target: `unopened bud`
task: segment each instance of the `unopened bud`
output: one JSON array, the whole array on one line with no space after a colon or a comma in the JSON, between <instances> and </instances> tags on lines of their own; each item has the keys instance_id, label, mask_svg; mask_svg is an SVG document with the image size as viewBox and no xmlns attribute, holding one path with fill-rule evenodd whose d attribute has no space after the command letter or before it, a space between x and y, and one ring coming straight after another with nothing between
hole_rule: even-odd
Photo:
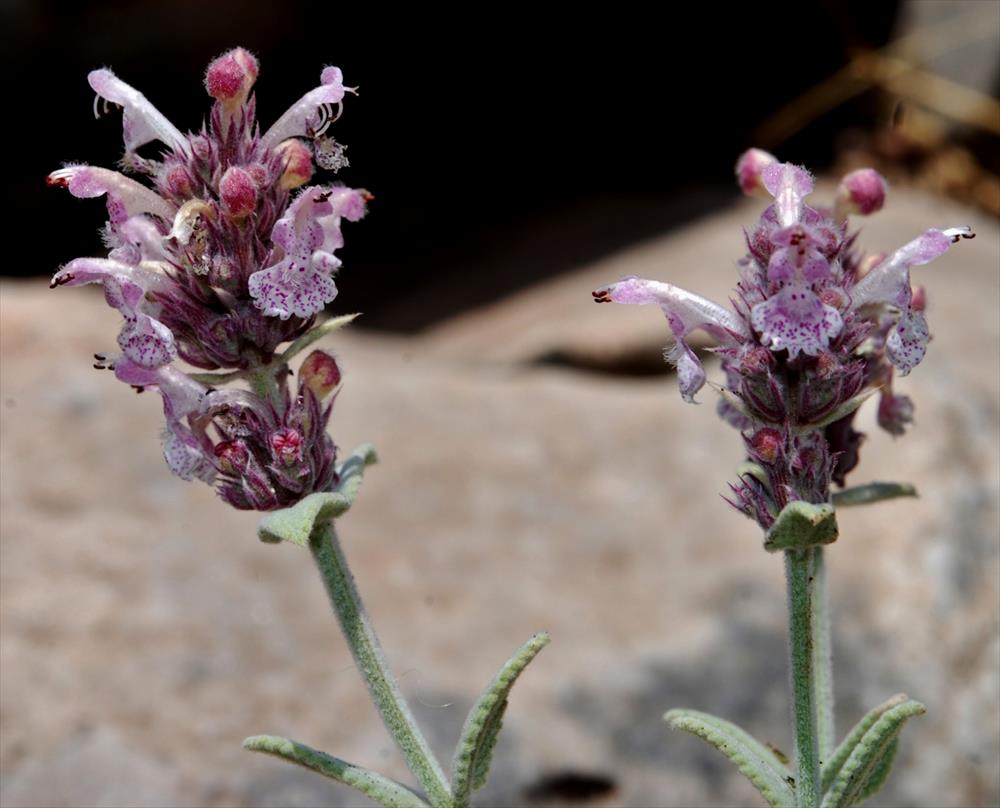
<instances>
[{"instance_id":1,"label":"unopened bud","mask_svg":"<svg viewBox=\"0 0 1000 808\"><path fill-rule=\"evenodd\" d=\"M232 218L243 218L255 210L257 202L257 186L250 174L244 169L236 167L230 167L223 176L219 186L219 192L223 207L228 215Z\"/></svg>"},{"instance_id":2,"label":"unopened bud","mask_svg":"<svg viewBox=\"0 0 1000 808\"><path fill-rule=\"evenodd\" d=\"M878 211L883 207L887 190L886 180L874 169L866 168L851 172L843 177L838 188L835 206L835 218L839 221L845 220L848 215L869 215Z\"/></svg>"},{"instance_id":3,"label":"unopened bud","mask_svg":"<svg viewBox=\"0 0 1000 808\"><path fill-rule=\"evenodd\" d=\"M757 346L748 349L743 355L741 359L741 375L747 376L767 371L774 362L772 352L761 346Z\"/></svg>"},{"instance_id":4,"label":"unopened bud","mask_svg":"<svg viewBox=\"0 0 1000 808\"><path fill-rule=\"evenodd\" d=\"M923 285L919 286L913 287L912 291L911 308L915 311L921 312L925 311L927 302L926 297L926 289Z\"/></svg>"},{"instance_id":5,"label":"unopened bud","mask_svg":"<svg viewBox=\"0 0 1000 808\"><path fill-rule=\"evenodd\" d=\"M258 189L265 188L269 183L269 173L266 167L260 163L253 163L245 166L246 173L248 173Z\"/></svg>"},{"instance_id":6,"label":"unopened bud","mask_svg":"<svg viewBox=\"0 0 1000 808\"><path fill-rule=\"evenodd\" d=\"M193 154L200 160L205 161L211 159L212 147L208 138L202 135L196 135L190 138L190 143Z\"/></svg>"},{"instance_id":7,"label":"unopened bud","mask_svg":"<svg viewBox=\"0 0 1000 808\"><path fill-rule=\"evenodd\" d=\"M340 384L341 378L340 369L334 357L320 350L315 350L307 356L299 371L300 384L303 384L310 389L320 402Z\"/></svg>"},{"instance_id":8,"label":"unopened bud","mask_svg":"<svg viewBox=\"0 0 1000 808\"><path fill-rule=\"evenodd\" d=\"M826 379L832 376L840 366L841 364L835 355L828 351L822 351L817 358L816 369L817 376L822 379Z\"/></svg>"},{"instance_id":9,"label":"unopened bud","mask_svg":"<svg viewBox=\"0 0 1000 808\"><path fill-rule=\"evenodd\" d=\"M301 462L303 455L303 436L294 429L284 428L270 435L270 444L274 457L284 465L289 466Z\"/></svg>"},{"instance_id":10,"label":"unopened bud","mask_svg":"<svg viewBox=\"0 0 1000 808\"><path fill-rule=\"evenodd\" d=\"M193 189L190 176L187 169L183 165L177 164L166 166L163 176L163 183L170 194L172 194L177 197L190 198L193 194Z\"/></svg>"},{"instance_id":11,"label":"unopened bud","mask_svg":"<svg viewBox=\"0 0 1000 808\"><path fill-rule=\"evenodd\" d=\"M780 453L784 442L781 433L774 429L764 428L756 432L751 439L750 443L758 458L762 461L768 464L774 464Z\"/></svg>"},{"instance_id":12,"label":"unopened bud","mask_svg":"<svg viewBox=\"0 0 1000 808\"><path fill-rule=\"evenodd\" d=\"M246 444L241 440L219 442L214 448L214 452L218 468L222 473L232 476L240 476L248 464L249 454Z\"/></svg>"},{"instance_id":13,"label":"unopened bud","mask_svg":"<svg viewBox=\"0 0 1000 808\"><path fill-rule=\"evenodd\" d=\"M771 195L766 189L762 181L762 172L766 166L778 163L777 158L765 151L752 147L741 155L736 165L736 174L739 185L744 194L770 199Z\"/></svg>"},{"instance_id":14,"label":"unopened bud","mask_svg":"<svg viewBox=\"0 0 1000 808\"><path fill-rule=\"evenodd\" d=\"M305 184L311 179L314 169L311 149L299 139L289 139L278 144L276 150L281 158L283 169L279 182L279 187L283 190L289 190L300 187Z\"/></svg>"},{"instance_id":15,"label":"unopened bud","mask_svg":"<svg viewBox=\"0 0 1000 808\"><path fill-rule=\"evenodd\" d=\"M208 94L231 111L244 102L257 77L258 67L256 59L248 52L242 48L236 48L214 60L206 70L205 83Z\"/></svg>"}]
</instances>

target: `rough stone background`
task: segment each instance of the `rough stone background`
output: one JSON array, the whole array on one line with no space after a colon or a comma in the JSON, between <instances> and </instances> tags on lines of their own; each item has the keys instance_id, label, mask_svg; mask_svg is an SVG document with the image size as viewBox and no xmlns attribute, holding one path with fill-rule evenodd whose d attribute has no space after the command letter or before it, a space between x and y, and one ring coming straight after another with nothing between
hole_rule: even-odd
<instances>
[{"instance_id":1,"label":"rough stone background","mask_svg":"<svg viewBox=\"0 0 1000 808\"><path fill-rule=\"evenodd\" d=\"M758 206L750 202L442 325L418 337L401 339L355 330L331 340L347 372L332 428L343 450L370 439L381 451L354 509L340 523L344 544L388 654L434 745L448 758L468 706L504 659L535 630L547 629L554 638L517 685L482 806L563 805L656 806L759 805L755 791L702 741L666 730L660 715L671 706L693 706L727 717L786 750L790 748L782 561L762 551L756 529L719 499L741 455L736 434L716 419L710 387L697 408L682 403L671 375L651 375L667 333L658 310L591 305L589 290L628 273L659 277L725 301L742 248L740 226L755 219ZM9 808L69 806L354 806L366 801L314 774L240 750L242 737L263 732L284 734L407 781L409 776L369 703L304 550L257 543L254 515L226 509L208 488L171 478L159 455L160 403L155 393L139 397L88 365L91 352L112 347L118 323L95 289L49 292L41 282L0 284L2 315L0 621L0 803ZM916 482L922 497L842 512L842 539L830 549L839 727L844 731L862 712L900 689L927 703L930 713L908 725L894 778L872 805L985 806L1000 804L998 589L1000 247L996 223L940 200L902 193L863 230L863 244L889 250L931 225L974 224L980 235L914 275L928 290L934 341L924 365L898 385L918 402L917 424L896 442L876 429L871 404L859 416L869 437L853 481L904 479ZM349 306L350 276L344 276L342 306Z\"/></svg>"}]
</instances>

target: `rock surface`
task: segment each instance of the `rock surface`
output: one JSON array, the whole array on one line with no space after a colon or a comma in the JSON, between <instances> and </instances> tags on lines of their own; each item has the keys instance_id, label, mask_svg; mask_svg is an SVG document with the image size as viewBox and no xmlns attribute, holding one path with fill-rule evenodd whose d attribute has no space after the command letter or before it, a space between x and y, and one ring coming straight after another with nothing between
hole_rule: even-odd
<instances>
[{"instance_id":1,"label":"rock surface","mask_svg":"<svg viewBox=\"0 0 1000 808\"><path fill-rule=\"evenodd\" d=\"M790 750L782 561L763 552L755 527L719 500L740 456L738 436L716 419L710 387L697 408L683 404L671 375L651 375L667 333L658 311L590 304L590 290L626 274L652 275L725 301L742 247L740 229L758 210L750 202L406 340L353 330L332 339L347 379L332 424L344 452L363 441L375 442L381 456L339 530L384 646L432 742L446 759L476 693L521 641L542 628L554 637L514 690L492 777L477 804L636 806L758 805L755 791L699 740L668 731L660 717L672 705L709 709ZM208 488L171 478L159 454L160 404L89 368L90 353L112 347L118 321L95 290L47 291L40 282L0 284L0 457L2 461L0 801L4 806L354 806L366 801L316 775L240 750L245 735L280 733L409 782L350 660L306 551L262 544L254 539L255 515L224 508ZM870 248L892 249L929 225L974 224L980 236L914 275L927 288L934 341L924 364L898 386L917 402L917 424L897 442L877 430L871 404L859 416L869 438L852 482L900 478L915 482L922 497L842 512L840 540L830 550L839 728L842 733L865 710L901 689L926 703L930 711L907 728L895 774L872 805L985 806L1000 802L998 775L998 527L1000 380L1000 249L996 224L934 199L898 194L861 236ZM349 308L349 276L339 303Z\"/></svg>"}]
</instances>

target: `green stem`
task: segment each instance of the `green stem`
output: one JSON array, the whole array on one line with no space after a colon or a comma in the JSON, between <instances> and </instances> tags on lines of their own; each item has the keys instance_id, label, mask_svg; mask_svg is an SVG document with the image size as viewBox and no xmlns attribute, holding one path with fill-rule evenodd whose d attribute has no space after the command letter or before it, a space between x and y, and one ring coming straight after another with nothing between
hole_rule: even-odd
<instances>
[{"instance_id":1,"label":"green stem","mask_svg":"<svg viewBox=\"0 0 1000 808\"><path fill-rule=\"evenodd\" d=\"M411 771L424 789L432 805L438 808L452 805L453 801L448 780L419 729L385 660L378 640L361 600L332 523L317 525L310 539L310 547L322 577L332 605L360 672L365 680L375 705L400 749Z\"/></svg>"},{"instance_id":2,"label":"green stem","mask_svg":"<svg viewBox=\"0 0 1000 808\"><path fill-rule=\"evenodd\" d=\"M830 760L836 746L832 662L832 649L830 632L829 595L827 590L825 561L822 547L813 547L812 582L813 592L811 601L813 636L813 669L817 724L818 752L821 767Z\"/></svg>"},{"instance_id":3,"label":"green stem","mask_svg":"<svg viewBox=\"0 0 1000 808\"><path fill-rule=\"evenodd\" d=\"M818 808L820 795L820 774L818 740L818 723L816 698L815 639L814 585L815 547L802 550L789 550L785 552L790 624L790 648L795 754L797 765L796 796L798 808Z\"/></svg>"}]
</instances>

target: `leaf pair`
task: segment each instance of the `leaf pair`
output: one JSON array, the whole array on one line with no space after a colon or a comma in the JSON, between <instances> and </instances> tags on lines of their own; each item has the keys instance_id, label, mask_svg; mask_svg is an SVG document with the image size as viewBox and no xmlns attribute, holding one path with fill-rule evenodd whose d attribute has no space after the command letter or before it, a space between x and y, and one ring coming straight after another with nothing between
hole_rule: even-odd
<instances>
[{"instance_id":1,"label":"leaf pair","mask_svg":"<svg viewBox=\"0 0 1000 808\"><path fill-rule=\"evenodd\" d=\"M410 788L380 774L331 756L286 738L264 735L254 736L244 741L244 748L273 755L322 774L356 789L387 808L466 808L473 791L485 785L511 689L522 671L549 641L548 634L539 633L526 642L502 668L470 711L465 723L454 760L452 783L448 782L423 739L412 740L420 734L414 723L408 737L421 751L407 757L411 770L427 791L426 799ZM268 514L260 523L258 534L261 541L273 543L284 541L311 547L317 531L350 508L359 490L365 468L376 461L375 452L369 444L358 448L338 469L338 483L334 491L311 494L292 507ZM349 606L353 611L351 628L366 620L344 559L337 549L331 557L337 566L336 598L356 598ZM396 708L395 712L411 723L412 718L395 684L391 682L385 687L392 692L385 696ZM376 654L379 666L384 663L372 633L368 638L368 652ZM408 748L397 733L392 733L405 754ZM359 660L371 688L373 680ZM381 711L391 731L394 725Z\"/></svg>"},{"instance_id":2,"label":"leaf pair","mask_svg":"<svg viewBox=\"0 0 1000 808\"><path fill-rule=\"evenodd\" d=\"M473 791L485 785L511 689L522 671L550 640L548 634L540 633L529 639L501 669L468 714L454 758L451 800L445 808L463 808L468 805ZM351 786L386 808L428 808L428 803L410 788L378 773L347 762L283 737L262 735L248 738L243 742L244 748L276 756Z\"/></svg>"},{"instance_id":3,"label":"leaf pair","mask_svg":"<svg viewBox=\"0 0 1000 808\"><path fill-rule=\"evenodd\" d=\"M888 777L898 746L899 734L906 720L927 711L923 705L899 694L870 711L851 731L822 769L822 808L852 808L879 790ZM705 713L683 709L674 709L666 713L665 719L673 728L685 730L707 741L731 760L741 773L749 779L772 808L786 808L797 805L794 776L777 753L755 739L735 724Z\"/></svg>"}]
</instances>

